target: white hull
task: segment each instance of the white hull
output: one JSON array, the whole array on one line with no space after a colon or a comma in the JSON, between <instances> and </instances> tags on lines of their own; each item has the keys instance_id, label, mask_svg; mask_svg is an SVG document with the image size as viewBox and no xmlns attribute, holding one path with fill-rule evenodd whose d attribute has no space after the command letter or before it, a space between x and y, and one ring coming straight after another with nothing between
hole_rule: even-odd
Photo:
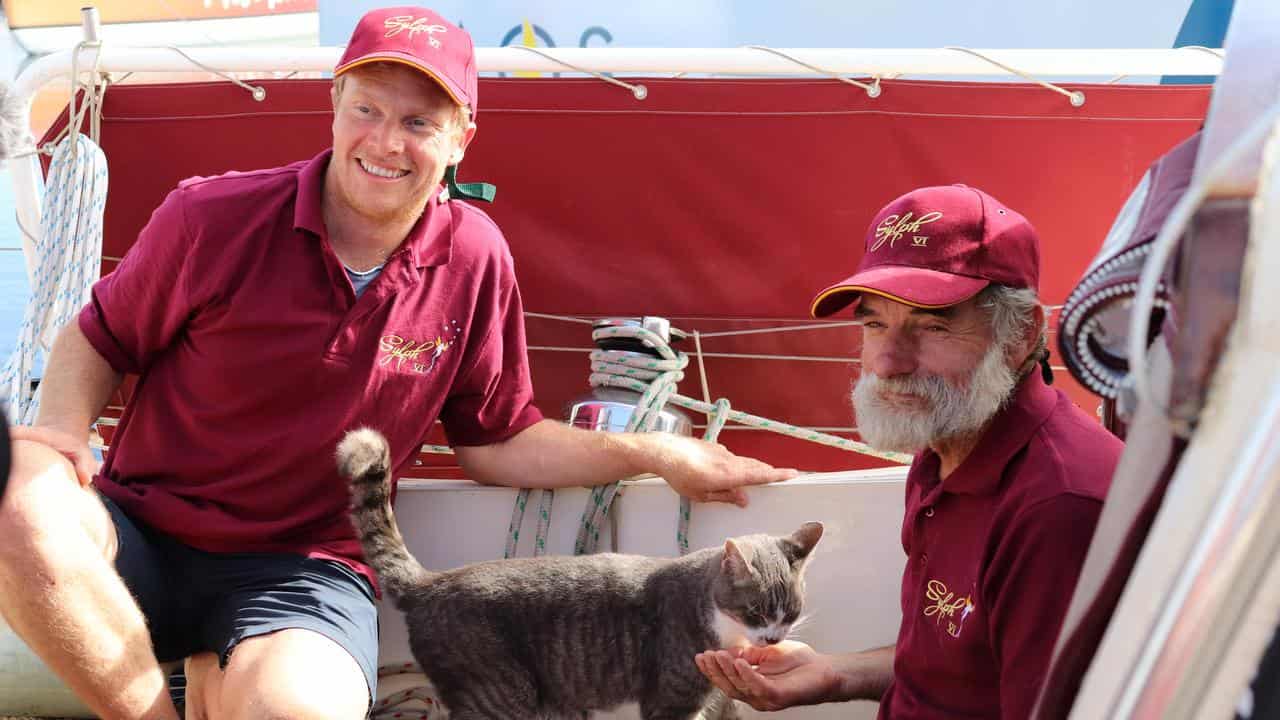
<instances>
[{"instance_id":1,"label":"white hull","mask_svg":"<svg viewBox=\"0 0 1280 720\"><path fill-rule=\"evenodd\" d=\"M758 532L789 533L808 520L821 520L827 528L809 569L807 613L813 616L797 636L826 651L848 651L893 643L900 620L899 585L904 559L899 539L903 508L905 468L879 470L809 476L780 485L750 489L750 507L744 510L724 504L694 506L689 544L694 548L718 545L728 536ZM395 511L410 550L430 569L442 569L501 557L515 495L513 490L480 486L464 481L406 481L401 483ZM5 626L0 625L0 715L22 714L86 716L85 708L50 675ZM674 554L678 499L661 481L643 481L630 486L617 506L618 529L617 548L620 552L665 556ZM555 554L571 554L587 492L575 489L557 492L547 550ZM402 617L387 606L381 614L381 665L411 661ZM873 718L876 707L871 702L852 705L831 705L767 714L768 718L825 720ZM520 555L529 555L536 523L535 492L522 531ZM636 717L625 709L597 715L601 718ZM387 679L381 696L395 689L397 679ZM601 547L610 548L609 539L601 538Z\"/></svg>"}]
</instances>

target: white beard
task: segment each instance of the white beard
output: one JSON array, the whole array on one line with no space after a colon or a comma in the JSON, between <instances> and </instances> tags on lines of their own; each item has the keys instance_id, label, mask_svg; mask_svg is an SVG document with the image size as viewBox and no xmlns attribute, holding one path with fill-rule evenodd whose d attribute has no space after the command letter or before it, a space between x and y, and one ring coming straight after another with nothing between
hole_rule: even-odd
<instances>
[{"instance_id":1,"label":"white beard","mask_svg":"<svg viewBox=\"0 0 1280 720\"><path fill-rule=\"evenodd\" d=\"M915 375L907 377L881 378L865 369L852 392L858 431L865 442L880 450L913 453L940 441L972 435L980 430L1005 404L1017 383L1017 379L1005 360L1003 348L993 344L962 387L953 386L938 375ZM883 399L882 391L914 395L924 400L924 408L903 408Z\"/></svg>"}]
</instances>

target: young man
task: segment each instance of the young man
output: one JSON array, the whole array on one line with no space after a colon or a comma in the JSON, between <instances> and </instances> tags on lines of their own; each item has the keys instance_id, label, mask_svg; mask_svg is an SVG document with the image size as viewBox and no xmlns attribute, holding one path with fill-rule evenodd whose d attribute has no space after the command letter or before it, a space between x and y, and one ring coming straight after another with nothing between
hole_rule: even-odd
<instances>
[{"instance_id":1,"label":"young man","mask_svg":"<svg viewBox=\"0 0 1280 720\"><path fill-rule=\"evenodd\" d=\"M880 700L880 718L1029 717L1123 445L1042 378L1036 363L1046 363L1045 315L1038 301L1039 239L1026 219L980 190L959 186L920 188L893 201L875 217L866 235L866 250L856 274L820 293L811 309L815 316L829 315L852 303L863 326L862 373L853 394L859 432L874 447L918 453L908 475L902 541L907 557L901 591L903 618L896 645L847 655L824 655L798 642L698 655L697 665L721 690L760 709L859 699Z\"/></svg>"},{"instance_id":2,"label":"young man","mask_svg":"<svg viewBox=\"0 0 1280 720\"><path fill-rule=\"evenodd\" d=\"M399 467L407 465L439 417L465 471L480 482L532 487L588 486L651 470L693 500L745 503L742 485L781 480L795 473L733 455L717 445L675 436L590 433L543 419L532 403L520 298L505 240L483 212L447 197L440 183L446 167L458 164L474 134L478 76L468 34L425 8L395 8L371 12L361 20L335 73L333 147L309 161L270 170L187 180L165 199L117 270L98 283L77 324L60 334L48 365L38 426L15 429L15 471L0 507L0 583L24 591L0 593L0 610L10 625L101 718L176 718L159 663L188 658L188 718L363 718L374 690L378 644L372 572L364 564L347 515L347 490L335 470L334 448L345 431L363 424L387 434ZM98 472L87 445L88 429L126 372L140 377L104 465Z\"/></svg>"}]
</instances>

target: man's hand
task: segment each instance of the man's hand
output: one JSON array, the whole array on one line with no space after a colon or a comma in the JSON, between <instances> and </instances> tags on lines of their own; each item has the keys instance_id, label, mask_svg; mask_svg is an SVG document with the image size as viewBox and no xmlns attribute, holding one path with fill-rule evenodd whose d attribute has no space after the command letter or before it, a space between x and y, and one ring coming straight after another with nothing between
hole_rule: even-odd
<instances>
[{"instance_id":1,"label":"man's hand","mask_svg":"<svg viewBox=\"0 0 1280 720\"><path fill-rule=\"evenodd\" d=\"M13 426L10 431L12 441L25 440L43 444L53 449L68 459L73 466L81 486L86 487L90 485L101 464L93 454L86 440L80 440L66 432L49 427Z\"/></svg>"},{"instance_id":2,"label":"man's hand","mask_svg":"<svg viewBox=\"0 0 1280 720\"><path fill-rule=\"evenodd\" d=\"M775 468L759 460L735 455L721 445L687 437L666 433L645 433L644 437L651 439L658 446L654 451L655 473L661 475L678 494L699 502L729 502L745 508L747 499L743 486L765 484L789 479L799 474L795 469Z\"/></svg>"},{"instance_id":3,"label":"man's hand","mask_svg":"<svg viewBox=\"0 0 1280 720\"><path fill-rule=\"evenodd\" d=\"M718 688L731 698L745 702L757 710L772 711L799 705L815 704L835 699L841 679L830 658L797 641L784 641L775 645L763 647L751 647L705 652L697 655L694 660L701 672Z\"/></svg>"}]
</instances>

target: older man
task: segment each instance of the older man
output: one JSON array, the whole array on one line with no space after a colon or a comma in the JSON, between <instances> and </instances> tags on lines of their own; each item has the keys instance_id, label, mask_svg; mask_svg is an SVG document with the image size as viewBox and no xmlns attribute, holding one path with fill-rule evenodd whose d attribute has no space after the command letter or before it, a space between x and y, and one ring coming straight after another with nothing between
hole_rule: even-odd
<instances>
[{"instance_id":1,"label":"older man","mask_svg":"<svg viewBox=\"0 0 1280 720\"><path fill-rule=\"evenodd\" d=\"M188 658L187 718L363 718L375 688L378 645L373 574L363 561L347 512L347 492L334 467L333 450L346 429L367 424L389 435L397 468L407 466L438 417L469 476L484 482L541 487L595 484L650 470L693 499L745 503L741 485L782 479L794 473L733 455L719 446L673 435L594 434L542 419L532 401L520 298L506 241L486 214L444 192L444 171L459 162L475 131L477 72L470 36L428 9L409 7L373 11L361 19L335 72L333 147L310 160L279 168L185 181L164 200L118 269L98 283L77 324L60 334L47 367L38 427L15 429L15 470L0 507L0 586L0 610L11 626L101 718L177 718L159 662ZM140 378L101 472L95 473L87 431L125 372Z\"/></svg>"},{"instance_id":2,"label":"older man","mask_svg":"<svg viewBox=\"0 0 1280 720\"><path fill-rule=\"evenodd\" d=\"M854 315L863 325L862 373L853 393L859 431L876 448L918 453L908 474L902 540L907 557L901 588L902 621L895 646L841 655L822 654L798 642L702 654L695 660L721 690L760 709L859 699L880 700L880 718L1024 718L1030 715L1122 445L1061 392L1048 387L1045 318L1037 297L1040 241L1028 220L979 189L956 185L918 189L891 202L870 223L858 273L818 294L811 309L815 316L827 316L855 302Z\"/></svg>"}]
</instances>

